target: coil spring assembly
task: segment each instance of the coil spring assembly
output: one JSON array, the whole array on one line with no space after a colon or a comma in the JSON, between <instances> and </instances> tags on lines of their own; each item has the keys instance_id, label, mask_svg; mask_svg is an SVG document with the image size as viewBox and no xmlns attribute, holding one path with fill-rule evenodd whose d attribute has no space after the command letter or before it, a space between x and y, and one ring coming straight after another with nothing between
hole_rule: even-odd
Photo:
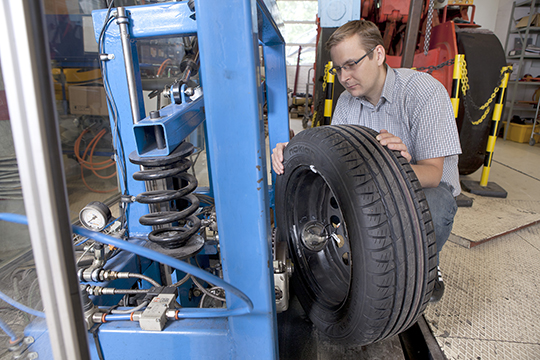
<instances>
[{"instance_id":1,"label":"coil spring assembly","mask_svg":"<svg viewBox=\"0 0 540 360\"><path fill-rule=\"evenodd\" d=\"M199 230L201 226L201 220L193 213L199 208L199 199L192 192L197 188L197 179L186 171L193 165L187 157L193 153L194 147L191 143L183 142L169 156L141 158L134 152L130 154L130 161L135 164L142 165L144 169L133 174L135 180L146 182L147 191L136 196L135 200L140 203L149 204L150 213L141 217L138 221L143 225L153 226L153 230L148 236L149 240L163 248L170 249L176 249L185 245ZM187 226L182 226L183 222Z\"/></svg>"}]
</instances>

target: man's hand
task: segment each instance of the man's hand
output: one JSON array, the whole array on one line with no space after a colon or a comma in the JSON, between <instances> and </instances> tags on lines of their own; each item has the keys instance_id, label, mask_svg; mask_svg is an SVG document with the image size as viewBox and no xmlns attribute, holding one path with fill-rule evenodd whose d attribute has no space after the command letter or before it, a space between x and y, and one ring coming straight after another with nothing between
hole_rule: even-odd
<instances>
[{"instance_id":1,"label":"man's hand","mask_svg":"<svg viewBox=\"0 0 540 360\"><path fill-rule=\"evenodd\" d=\"M412 157L408 151L406 145L402 142L401 138L398 137L390 133L386 130L382 129L379 134L376 138L380 143L381 145L386 146L390 149L400 151L402 156L406 158L409 163L411 161Z\"/></svg>"},{"instance_id":2,"label":"man's hand","mask_svg":"<svg viewBox=\"0 0 540 360\"><path fill-rule=\"evenodd\" d=\"M411 164L411 166L423 188L437 187L439 184L442 177L444 161L444 157L440 157L423 160L419 160L416 164ZM400 138L383 129L376 138L382 145L387 147L392 150L396 150L400 151L402 156L406 158L410 162L412 158L405 145Z\"/></svg>"},{"instance_id":3,"label":"man's hand","mask_svg":"<svg viewBox=\"0 0 540 360\"><path fill-rule=\"evenodd\" d=\"M271 156L272 162L272 166L277 175L279 175L283 174L284 170L283 161L283 153L284 149L288 143L289 142L285 143L277 143L276 147L274 148Z\"/></svg>"}]
</instances>

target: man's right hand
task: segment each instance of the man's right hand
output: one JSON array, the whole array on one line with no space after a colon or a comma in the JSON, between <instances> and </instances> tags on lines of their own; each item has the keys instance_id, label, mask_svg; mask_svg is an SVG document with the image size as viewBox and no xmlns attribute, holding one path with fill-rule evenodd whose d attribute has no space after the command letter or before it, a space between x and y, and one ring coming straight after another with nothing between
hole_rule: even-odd
<instances>
[{"instance_id":1,"label":"man's right hand","mask_svg":"<svg viewBox=\"0 0 540 360\"><path fill-rule=\"evenodd\" d=\"M272 162L272 166L277 175L279 175L283 174L284 170L283 161L283 153L284 149L288 143L288 142L284 143L278 143L275 148L274 148L271 156Z\"/></svg>"}]
</instances>

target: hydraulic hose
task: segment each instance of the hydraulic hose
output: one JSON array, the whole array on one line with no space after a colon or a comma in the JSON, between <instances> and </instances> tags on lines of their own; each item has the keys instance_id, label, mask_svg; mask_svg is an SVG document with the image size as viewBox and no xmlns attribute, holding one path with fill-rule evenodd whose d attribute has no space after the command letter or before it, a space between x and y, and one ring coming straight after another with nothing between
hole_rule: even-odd
<instances>
[{"instance_id":1,"label":"hydraulic hose","mask_svg":"<svg viewBox=\"0 0 540 360\"><path fill-rule=\"evenodd\" d=\"M147 289L113 289L115 294L146 294L149 290Z\"/></svg>"},{"instance_id":2,"label":"hydraulic hose","mask_svg":"<svg viewBox=\"0 0 540 360\"><path fill-rule=\"evenodd\" d=\"M148 305L148 301L145 301L136 307L130 309L122 310L111 310L111 314L116 314L114 315L123 314L130 314L136 311L138 311L147 306Z\"/></svg>"},{"instance_id":3,"label":"hydraulic hose","mask_svg":"<svg viewBox=\"0 0 540 360\"><path fill-rule=\"evenodd\" d=\"M174 317L166 316L170 320L175 320L193 318L214 318L234 316L244 315L247 313L245 308L230 309L216 308L183 308L176 311ZM104 314L103 318L105 322L114 321L133 321L132 313L128 314Z\"/></svg>"},{"instance_id":4,"label":"hydraulic hose","mask_svg":"<svg viewBox=\"0 0 540 360\"><path fill-rule=\"evenodd\" d=\"M200 290L206 295L217 300L225 302L227 300L225 299L213 294L205 288L193 277L191 277L192 280L199 289ZM215 288L220 288L218 287L212 287ZM201 298L201 302L202 304L202 300Z\"/></svg>"},{"instance_id":5,"label":"hydraulic hose","mask_svg":"<svg viewBox=\"0 0 540 360\"><path fill-rule=\"evenodd\" d=\"M125 320L130 321L131 319L131 314L108 314L104 316L104 319L107 323L108 321L121 320Z\"/></svg>"},{"instance_id":6,"label":"hydraulic hose","mask_svg":"<svg viewBox=\"0 0 540 360\"><path fill-rule=\"evenodd\" d=\"M133 273L129 273L128 277L129 276L131 278L137 278L143 280L144 280L157 287L158 287L162 286L156 281L150 277L141 274Z\"/></svg>"},{"instance_id":7,"label":"hydraulic hose","mask_svg":"<svg viewBox=\"0 0 540 360\"><path fill-rule=\"evenodd\" d=\"M244 303L244 306L235 308L217 309L182 308L178 313L177 318L202 318L225 317L242 315L250 313L253 309L253 304L249 297L237 288L218 277L183 261L171 257L150 249L97 232L92 231L76 226L72 226L73 232L80 235L94 239L96 241L114 246L118 248L166 265L186 273L189 273L198 278L222 288L227 292L236 296ZM0 220L29 225L26 216L17 214L4 213L0 213ZM111 318L115 320L129 320L129 314L128 319L120 318ZM109 317L123 316L125 315L108 315Z\"/></svg>"},{"instance_id":8,"label":"hydraulic hose","mask_svg":"<svg viewBox=\"0 0 540 360\"><path fill-rule=\"evenodd\" d=\"M4 321L0 319L0 327L10 338L10 342L12 343L16 341L18 339L14 332Z\"/></svg>"},{"instance_id":9,"label":"hydraulic hose","mask_svg":"<svg viewBox=\"0 0 540 360\"><path fill-rule=\"evenodd\" d=\"M102 295L115 295L120 294L127 295L125 294L132 295L141 294L145 294L149 292L149 289L126 289L106 288L98 286L87 286L85 290L89 295L101 296Z\"/></svg>"},{"instance_id":10,"label":"hydraulic hose","mask_svg":"<svg viewBox=\"0 0 540 360\"><path fill-rule=\"evenodd\" d=\"M186 276L174 284L170 285L173 287L178 287L185 283L186 282L190 279L190 274L186 274Z\"/></svg>"},{"instance_id":11,"label":"hydraulic hose","mask_svg":"<svg viewBox=\"0 0 540 360\"><path fill-rule=\"evenodd\" d=\"M7 303L20 310L28 313L37 317L45 318L45 313L28 307L16 301L0 291L0 299L1 299ZM0 215L2 215L1 212Z\"/></svg>"},{"instance_id":12,"label":"hydraulic hose","mask_svg":"<svg viewBox=\"0 0 540 360\"><path fill-rule=\"evenodd\" d=\"M114 177L116 175L116 171L110 175L104 176L97 173L96 170L103 170L115 165L117 163L113 160L109 159L99 162L93 162L93 156L95 148L100 139L106 134L106 130L102 129L90 142L87 146L81 158L80 153L80 144L84 135L89 131L89 129L85 129L76 140L74 148L74 152L77 159L81 166L81 178L86 187L93 192L102 193L106 193L116 191L118 187L106 190L99 190L91 188L87 183L84 177L84 169L90 169L98 178L107 179ZM89 160L86 160L87 154L90 148L91 148L89 155Z\"/></svg>"}]
</instances>

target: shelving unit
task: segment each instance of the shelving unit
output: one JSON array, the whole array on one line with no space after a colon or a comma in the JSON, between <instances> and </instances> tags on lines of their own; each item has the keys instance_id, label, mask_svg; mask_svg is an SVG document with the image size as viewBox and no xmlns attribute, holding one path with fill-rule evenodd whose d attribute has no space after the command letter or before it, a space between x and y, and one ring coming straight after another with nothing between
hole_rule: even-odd
<instances>
[{"instance_id":1,"label":"shelving unit","mask_svg":"<svg viewBox=\"0 0 540 360\"><path fill-rule=\"evenodd\" d=\"M507 103L508 109L505 122L509 125L505 127L504 138L506 140L510 126L510 122L514 115L521 115L529 113L532 116L534 112L537 117L540 102L530 104L523 106L526 102L531 100L535 89L534 86L540 87L540 81L520 81L525 74L529 73L535 76L540 74L540 53L537 55L525 51L528 45L540 47L540 26L530 26L535 24L535 16L540 6L540 0L529 0L525 1L515 1L512 8L505 46L505 52L508 62L514 64L514 73L512 76L513 80L509 81ZM521 48L517 54L513 55L509 55L511 51L516 50L517 39L521 39ZM518 22L523 18L528 16L527 26L518 28L517 27ZM536 62L537 65L537 74L532 74Z\"/></svg>"}]
</instances>

